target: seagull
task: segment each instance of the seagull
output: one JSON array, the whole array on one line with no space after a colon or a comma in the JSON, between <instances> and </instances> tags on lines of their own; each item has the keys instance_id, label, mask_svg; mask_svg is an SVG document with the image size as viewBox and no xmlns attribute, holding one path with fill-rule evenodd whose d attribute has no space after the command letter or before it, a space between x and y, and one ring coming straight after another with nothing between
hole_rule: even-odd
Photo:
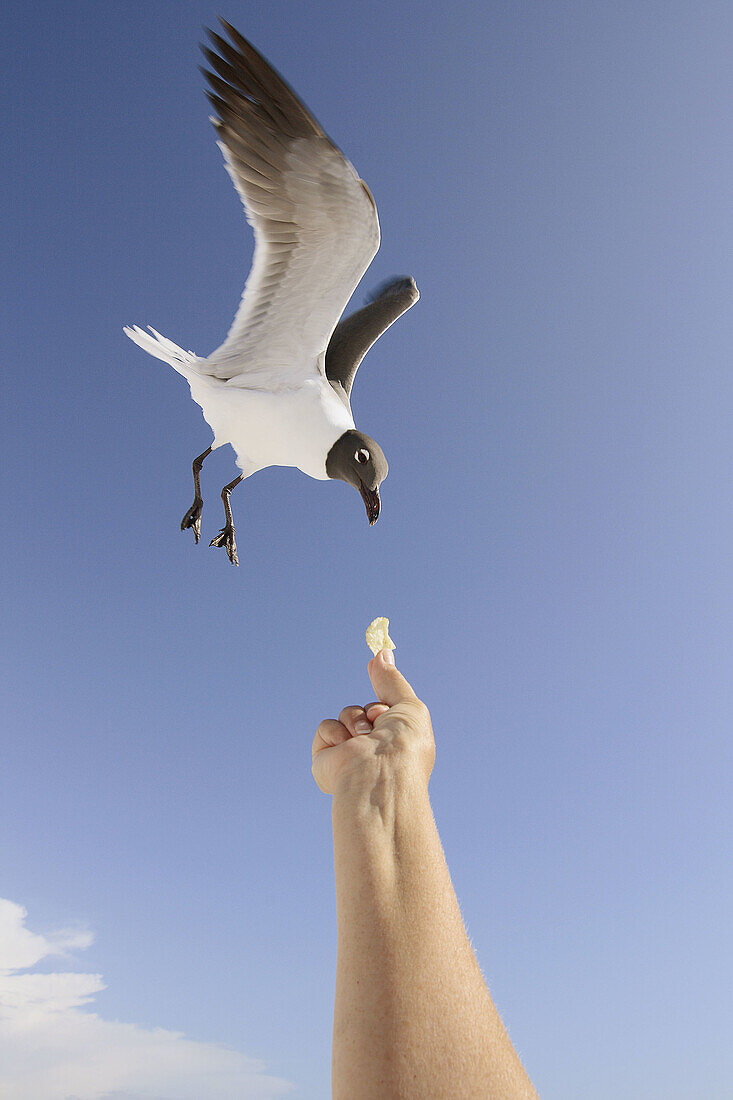
<instances>
[{"instance_id":1,"label":"seagull","mask_svg":"<svg viewBox=\"0 0 733 1100\"><path fill-rule=\"evenodd\" d=\"M341 320L343 312L380 246L380 231L376 205L368 187L299 98L259 52L230 24L220 19L229 40L207 29L215 50L201 46L211 70L202 69L210 87L206 93L217 115L212 117L226 169L242 201L255 238L253 262L234 321L223 343L205 359L184 350L152 328L125 327L123 332L148 353L168 363L184 377L214 436L212 444L192 462L195 498L181 523L181 530L191 529L199 543L203 502L200 487L201 466L212 450L231 444L240 474L221 490L226 524L209 545L226 549L231 564L239 565L229 494L247 477L268 466L292 466L314 479L342 479L361 493L371 527L381 514L379 488L389 469L380 444L355 427L350 400L355 374L366 353L383 332L420 298L412 277L396 277L381 285L360 309Z\"/></svg>"}]
</instances>

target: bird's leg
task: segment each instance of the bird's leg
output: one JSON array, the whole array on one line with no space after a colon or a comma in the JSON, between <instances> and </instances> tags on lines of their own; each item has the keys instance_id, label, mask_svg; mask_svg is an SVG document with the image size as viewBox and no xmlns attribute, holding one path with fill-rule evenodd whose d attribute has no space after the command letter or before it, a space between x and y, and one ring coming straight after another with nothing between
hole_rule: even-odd
<instances>
[{"instance_id":1,"label":"bird's leg","mask_svg":"<svg viewBox=\"0 0 733 1100\"><path fill-rule=\"evenodd\" d=\"M235 565L239 566L235 537L235 531L229 498L231 492L244 478L244 474L240 474L237 478L223 488L221 494L225 512L225 525L221 532L210 542L210 546L224 547L227 551L230 562Z\"/></svg>"},{"instance_id":2,"label":"bird's leg","mask_svg":"<svg viewBox=\"0 0 733 1100\"><path fill-rule=\"evenodd\" d=\"M200 471L206 457L211 453L212 446L195 458L192 465L195 493L194 501L181 522L181 531L192 527L196 543L200 541L201 525L201 517L203 502L200 489Z\"/></svg>"}]
</instances>

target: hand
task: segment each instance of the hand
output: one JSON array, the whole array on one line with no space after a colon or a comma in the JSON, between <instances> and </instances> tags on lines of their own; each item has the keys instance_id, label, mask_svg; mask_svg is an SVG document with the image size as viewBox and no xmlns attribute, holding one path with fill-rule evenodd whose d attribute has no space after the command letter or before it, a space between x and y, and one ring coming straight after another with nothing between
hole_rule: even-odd
<instances>
[{"instance_id":1,"label":"hand","mask_svg":"<svg viewBox=\"0 0 733 1100\"><path fill-rule=\"evenodd\" d=\"M345 707L337 720L327 719L320 723L314 739L312 773L321 791L332 794L342 785L361 775L370 782L383 767L395 768L403 765L416 768L427 784L435 758L434 738L428 709L418 698L410 685L395 666L392 651L383 650L367 664L372 685L379 700L362 707L354 705Z\"/></svg>"}]
</instances>

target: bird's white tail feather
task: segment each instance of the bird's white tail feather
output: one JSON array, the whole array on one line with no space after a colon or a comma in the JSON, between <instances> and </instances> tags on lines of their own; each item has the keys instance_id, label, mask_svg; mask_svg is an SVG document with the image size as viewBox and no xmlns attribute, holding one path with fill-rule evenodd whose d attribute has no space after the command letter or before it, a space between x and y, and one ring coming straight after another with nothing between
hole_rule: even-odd
<instances>
[{"instance_id":1,"label":"bird's white tail feather","mask_svg":"<svg viewBox=\"0 0 733 1100\"><path fill-rule=\"evenodd\" d=\"M136 326L124 326L124 333L145 351L170 365L187 379L191 370L195 371L195 365L198 358L191 351L187 352L149 326L149 333Z\"/></svg>"}]
</instances>

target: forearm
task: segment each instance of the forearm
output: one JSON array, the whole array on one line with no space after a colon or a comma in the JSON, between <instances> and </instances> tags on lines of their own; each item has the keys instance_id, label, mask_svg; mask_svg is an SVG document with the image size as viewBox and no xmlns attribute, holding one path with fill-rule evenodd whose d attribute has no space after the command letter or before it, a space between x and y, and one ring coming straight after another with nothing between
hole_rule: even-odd
<instances>
[{"instance_id":1,"label":"forearm","mask_svg":"<svg viewBox=\"0 0 733 1100\"><path fill-rule=\"evenodd\" d=\"M377 759L337 791L332 799L338 920L338 952L333 1053L333 1093L335 1100L423 1100L428 1096L433 1100L533 1100L536 1096L510 1043L483 980L465 931L431 811L425 780L407 767L396 773Z\"/></svg>"}]
</instances>

